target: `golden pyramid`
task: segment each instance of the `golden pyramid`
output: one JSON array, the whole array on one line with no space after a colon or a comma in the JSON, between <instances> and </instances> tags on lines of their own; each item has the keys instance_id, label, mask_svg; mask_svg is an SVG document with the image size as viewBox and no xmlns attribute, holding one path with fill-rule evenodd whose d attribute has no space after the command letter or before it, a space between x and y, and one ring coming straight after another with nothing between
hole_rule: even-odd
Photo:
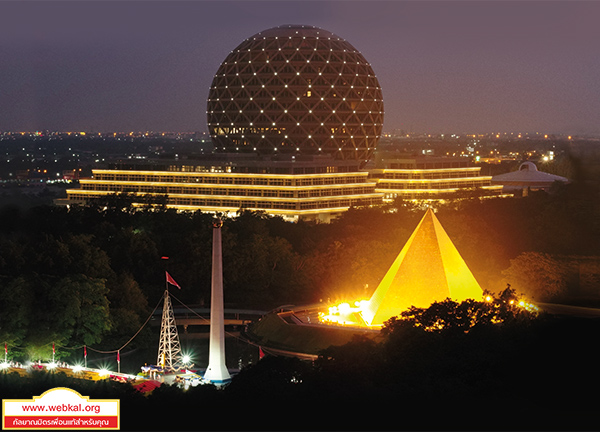
<instances>
[{"instance_id":1,"label":"golden pyramid","mask_svg":"<svg viewBox=\"0 0 600 432\"><path fill-rule=\"evenodd\" d=\"M362 317L368 325L377 326L412 306L421 307L428 307L431 303L449 298L456 301L462 301L470 298L479 300L483 293L481 288L438 220L433 211L429 209L421 220L409 239L378 286L362 313Z\"/></svg>"}]
</instances>

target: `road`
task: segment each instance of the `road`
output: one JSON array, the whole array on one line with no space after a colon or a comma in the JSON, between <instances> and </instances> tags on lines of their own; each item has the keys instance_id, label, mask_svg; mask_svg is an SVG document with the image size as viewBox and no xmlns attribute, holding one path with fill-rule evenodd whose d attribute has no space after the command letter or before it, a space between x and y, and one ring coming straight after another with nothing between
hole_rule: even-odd
<instances>
[{"instance_id":1,"label":"road","mask_svg":"<svg viewBox=\"0 0 600 432\"><path fill-rule=\"evenodd\" d=\"M546 303L535 303L539 308L545 312L556 315L564 315L582 318L600 318L600 309L594 308L567 305Z\"/></svg>"}]
</instances>

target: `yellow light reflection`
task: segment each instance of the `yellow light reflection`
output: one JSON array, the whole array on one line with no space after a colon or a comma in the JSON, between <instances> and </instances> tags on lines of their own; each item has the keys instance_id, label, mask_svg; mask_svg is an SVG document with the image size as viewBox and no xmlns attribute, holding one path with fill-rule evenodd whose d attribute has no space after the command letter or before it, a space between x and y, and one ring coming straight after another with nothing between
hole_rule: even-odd
<instances>
[{"instance_id":1,"label":"yellow light reflection","mask_svg":"<svg viewBox=\"0 0 600 432\"><path fill-rule=\"evenodd\" d=\"M368 303L368 300L359 300L354 302L354 306L352 306L346 302L341 303L337 305L330 306L327 313L323 312L319 313L319 321L323 323L342 325L359 326L363 327L367 325L362 318L362 313L365 309Z\"/></svg>"},{"instance_id":2,"label":"yellow light reflection","mask_svg":"<svg viewBox=\"0 0 600 432\"><path fill-rule=\"evenodd\" d=\"M376 328L381 328L383 324L369 324L363 317L363 312L368 314L369 308L369 300L359 300L354 302L354 306L351 306L347 301L336 305L328 306L328 313L322 312L318 314L319 321L323 324L362 327L375 329ZM532 303L522 300L517 303L513 300L509 300L509 304L525 310L533 314L539 313L539 307ZM439 330L443 328L443 323L437 322L428 330ZM495 299L488 295L481 300L490 304ZM503 321L494 317L491 323L498 324ZM472 318L476 319L476 313Z\"/></svg>"}]
</instances>

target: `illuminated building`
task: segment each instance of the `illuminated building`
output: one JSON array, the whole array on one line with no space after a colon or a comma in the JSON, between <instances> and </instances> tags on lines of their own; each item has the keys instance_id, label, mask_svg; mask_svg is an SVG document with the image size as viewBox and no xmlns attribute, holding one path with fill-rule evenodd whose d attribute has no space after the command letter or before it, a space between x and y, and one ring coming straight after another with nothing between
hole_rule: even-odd
<instances>
[{"instance_id":1,"label":"illuminated building","mask_svg":"<svg viewBox=\"0 0 600 432\"><path fill-rule=\"evenodd\" d=\"M500 196L502 185L490 185L491 176L479 176L480 167L470 167L464 158L433 158L429 157L389 160L375 168L359 169L357 161L308 156L267 158L246 155L214 155L196 160L136 164L128 163L113 164L109 169L93 169L94 178L80 179L80 189L67 189L67 199L56 201L62 204L85 204L99 202L116 193L131 193L136 207L149 204L146 198L166 196L166 207L185 211L224 212L236 212L242 209L261 211L290 220L316 220L327 222L337 217L351 207L375 206L398 197L408 200L430 201L460 197L461 192L486 197Z\"/></svg>"},{"instance_id":2,"label":"illuminated building","mask_svg":"<svg viewBox=\"0 0 600 432\"><path fill-rule=\"evenodd\" d=\"M556 175L539 171L534 163L530 161L522 162L517 171L511 172L504 174L497 175L492 178L493 185L501 186L505 192L512 193L522 193L526 194L528 190L541 190L548 191L555 182L569 183L569 179Z\"/></svg>"},{"instance_id":3,"label":"illuminated building","mask_svg":"<svg viewBox=\"0 0 600 432\"><path fill-rule=\"evenodd\" d=\"M359 160L363 165L372 155L382 130L384 112L381 87L369 63L351 44L331 32L311 26L280 26L259 33L245 40L226 57L215 75L208 95L207 116L209 131L217 151L244 152L259 154L330 155L337 159Z\"/></svg>"},{"instance_id":4,"label":"illuminated building","mask_svg":"<svg viewBox=\"0 0 600 432\"><path fill-rule=\"evenodd\" d=\"M93 169L94 179L80 179L80 189L67 190L67 198L62 204L76 204L101 203L115 193L130 193L136 207L148 204L147 197L166 198L165 206L187 211L220 212L237 212L241 209L265 211L269 214L281 216L288 220L317 220L327 222L341 214L352 206L370 206L382 204L381 193L375 192L375 182L368 179L368 172L359 170L356 161L337 161L330 159L311 158L307 161L297 160L260 160L256 157L246 158L233 155L222 159L210 156L203 161L190 161L182 163L144 165L132 164L117 164L109 169Z\"/></svg>"},{"instance_id":5,"label":"illuminated building","mask_svg":"<svg viewBox=\"0 0 600 432\"><path fill-rule=\"evenodd\" d=\"M130 166L116 164L110 169L93 169L93 179L81 179L81 189L67 191L67 198L58 203L67 204L86 203L101 200L112 194L130 192L135 205L144 205L161 196L166 196L166 206L183 210L214 212L236 212L241 209L260 210L292 220L298 219L328 221L338 216L352 206L372 206L382 203L382 195L374 190L376 184L361 167L367 162L375 149L383 124L383 102L381 88L369 63L351 44L331 32L310 26L282 26L261 32L245 40L226 57L214 77L207 101L207 122L216 153L203 160Z\"/></svg>"},{"instance_id":6,"label":"illuminated building","mask_svg":"<svg viewBox=\"0 0 600 432\"><path fill-rule=\"evenodd\" d=\"M80 189L67 190L67 198L57 200L57 204L105 203L112 194L128 193L133 206L162 205L184 211L237 212L241 209L261 211L290 220L314 220L329 222L351 207L374 206L397 197L409 199L441 199L457 191L476 190L492 196L502 188L489 186L489 177L478 177L480 168L435 166L420 168L419 161L407 168L378 166L371 170L366 170L381 134L384 113L381 87L369 63L350 43L330 32L312 26L281 26L261 32L245 40L226 57L214 77L207 100L207 122L215 153L196 159L149 162L145 164L115 163L107 169L93 169L93 178L80 180Z\"/></svg>"},{"instance_id":7,"label":"illuminated building","mask_svg":"<svg viewBox=\"0 0 600 432\"><path fill-rule=\"evenodd\" d=\"M435 157L403 158L386 158L385 155L376 159L374 168L369 169L371 179L377 181L376 191L382 193L384 201L391 201L397 198L408 200L428 201L448 199L471 195L482 197L493 197L501 195L502 187L498 185L492 185L492 176L480 176L481 167L471 167L468 159L459 157L455 158Z\"/></svg>"}]
</instances>

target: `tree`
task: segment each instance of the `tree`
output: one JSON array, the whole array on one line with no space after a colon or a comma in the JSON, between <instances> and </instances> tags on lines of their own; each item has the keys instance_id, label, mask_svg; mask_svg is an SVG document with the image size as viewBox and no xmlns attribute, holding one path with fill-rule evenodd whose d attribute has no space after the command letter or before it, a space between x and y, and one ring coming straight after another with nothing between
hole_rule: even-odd
<instances>
[{"instance_id":1,"label":"tree","mask_svg":"<svg viewBox=\"0 0 600 432\"><path fill-rule=\"evenodd\" d=\"M132 275L128 273L121 273L112 276L107 282L108 292L107 297L110 303L110 332L104 337L102 342L107 348L121 345L137 332L150 313L147 299ZM141 340L136 338L135 342L137 343Z\"/></svg>"},{"instance_id":2,"label":"tree","mask_svg":"<svg viewBox=\"0 0 600 432\"><path fill-rule=\"evenodd\" d=\"M302 279L297 263L297 256L293 251L288 241L282 238L270 236L263 223L265 222L243 213L242 220L231 223L231 228L223 228L223 251L224 281L226 291L226 301L233 297L238 301L252 306L273 307L285 302L302 299L302 295L297 295L304 291L297 283Z\"/></svg>"},{"instance_id":3,"label":"tree","mask_svg":"<svg viewBox=\"0 0 600 432\"><path fill-rule=\"evenodd\" d=\"M555 299L566 292L568 279L568 266L548 253L532 252L524 252L514 259L510 260L510 267L502 272L506 281L516 287L530 298L540 301L550 301Z\"/></svg>"},{"instance_id":4,"label":"tree","mask_svg":"<svg viewBox=\"0 0 600 432\"><path fill-rule=\"evenodd\" d=\"M21 276L11 280L3 279L0 285L0 340L11 345L22 345L27 335L31 323L31 319L36 315L33 306L34 295L31 282L28 277Z\"/></svg>"},{"instance_id":5,"label":"tree","mask_svg":"<svg viewBox=\"0 0 600 432\"><path fill-rule=\"evenodd\" d=\"M57 281L48 294L48 311L54 317L51 321L52 327L57 335L64 343L90 345L100 342L103 335L110 329L109 312L109 303L106 297L108 290L105 285L105 280L93 278L80 274L65 277Z\"/></svg>"},{"instance_id":6,"label":"tree","mask_svg":"<svg viewBox=\"0 0 600 432\"><path fill-rule=\"evenodd\" d=\"M441 333L467 333L477 327L493 325L502 325L519 321L532 320L538 313L527 308L525 303L515 290L509 286L498 295L488 292L484 292L484 299L480 301L468 299L458 303L449 298L438 302L433 302L428 308L418 308L413 306L407 310L402 312L398 317L393 317L385 323L382 332L385 336L391 334L399 327L404 327L408 326L422 329L428 332Z\"/></svg>"}]
</instances>

